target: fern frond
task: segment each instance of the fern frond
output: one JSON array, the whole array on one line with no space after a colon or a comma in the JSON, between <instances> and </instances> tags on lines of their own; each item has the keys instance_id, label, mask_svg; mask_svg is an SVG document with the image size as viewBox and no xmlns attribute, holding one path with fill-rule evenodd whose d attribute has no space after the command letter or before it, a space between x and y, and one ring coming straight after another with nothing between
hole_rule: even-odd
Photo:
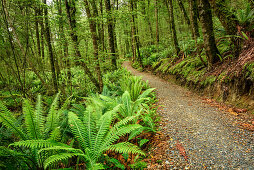
<instances>
[{"instance_id":1,"label":"fern frond","mask_svg":"<svg viewBox=\"0 0 254 170\"><path fill-rule=\"evenodd\" d=\"M83 123L78 117L77 115L72 112L69 112L68 115L69 127L70 125L71 130L75 137L78 141L83 149L89 146L89 142L85 139L87 139L86 137L87 135L85 134L87 129L85 127Z\"/></svg>"},{"instance_id":2,"label":"fern frond","mask_svg":"<svg viewBox=\"0 0 254 170\"><path fill-rule=\"evenodd\" d=\"M29 101L30 100L24 99L23 104L23 108L22 106L24 117L25 115L25 123L28 134L31 140L32 139L38 139L38 127L36 127L36 123L34 117L34 111L33 107Z\"/></svg>"},{"instance_id":3,"label":"fern frond","mask_svg":"<svg viewBox=\"0 0 254 170\"><path fill-rule=\"evenodd\" d=\"M118 127L124 126L136 119L141 115L142 110L140 110L136 115L132 116L125 117L125 118L118 122L113 126L116 128L120 128Z\"/></svg>"},{"instance_id":4,"label":"fern frond","mask_svg":"<svg viewBox=\"0 0 254 170\"><path fill-rule=\"evenodd\" d=\"M110 111L108 112L106 112L97 123L97 127L98 131L96 137L93 142L93 152L97 153L98 156L100 153L100 148L104 141L105 134L106 135L109 131L109 130L112 120L112 113L114 112Z\"/></svg>"},{"instance_id":5,"label":"fern frond","mask_svg":"<svg viewBox=\"0 0 254 170\"><path fill-rule=\"evenodd\" d=\"M44 161L44 169L47 169L48 167L53 165L59 162L61 162L69 159L73 157L80 156L80 157L84 157L84 154L78 153L60 153L56 155L53 155L48 158Z\"/></svg>"},{"instance_id":6,"label":"fern frond","mask_svg":"<svg viewBox=\"0 0 254 170\"><path fill-rule=\"evenodd\" d=\"M132 132L133 131L142 127L141 125L137 124L132 124L130 125L125 126L118 128L119 127L114 127L110 129L110 131L106 136L104 140L104 142L101 146L100 148L101 152L105 151L105 149L111 145L119 139L120 137Z\"/></svg>"},{"instance_id":7,"label":"fern frond","mask_svg":"<svg viewBox=\"0 0 254 170\"><path fill-rule=\"evenodd\" d=\"M57 146L68 146L68 145L58 142L51 140L25 140L27 141L23 141L15 142L9 145L10 146L24 147L34 149L38 149L50 147Z\"/></svg>"},{"instance_id":8,"label":"fern frond","mask_svg":"<svg viewBox=\"0 0 254 170\"><path fill-rule=\"evenodd\" d=\"M44 118L42 114L43 114L42 107L41 95L38 95L37 100L36 106L35 108L34 117L37 130L38 137L39 139L43 138L44 128Z\"/></svg>"},{"instance_id":9,"label":"fern frond","mask_svg":"<svg viewBox=\"0 0 254 170\"><path fill-rule=\"evenodd\" d=\"M131 153L135 154L146 155L139 147L131 143L127 142L120 142L122 143L118 143L110 146L106 149L113 151L121 153Z\"/></svg>"},{"instance_id":10,"label":"fern frond","mask_svg":"<svg viewBox=\"0 0 254 170\"><path fill-rule=\"evenodd\" d=\"M153 91L156 89L154 88L150 88L146 90L142 93L142 94L138 96L138 99L145 98Z\"/></svg>"},{"instance_id":11,"label":"fern frond","mask_svg":"<svg viewBox=\"0 0 254 170\"><path fill-rule=\"evenodd\" d=\"M2 124L6 127L10 129L21 138L21 139L26 140L27 138L26 134L23 132L22 128L18 123L17 125L16 120L12 113L8 110L4 104L0 101L0 122L2 122Z\"/></svg>"},{"instance_id":12,"label":"fern frond","mask_svg":"<svg viewBox=\"0 0 254 170\"><path fill-rule=\"evenodd\" d=\"M82 150L73 148L72 147L67 145L68 146L56 146L45 148L39 150L38 153L39 155L41 152L48 151L67 151L73 153L77 153L84 154Z\"/></svg>"},{"instance_id":13,"label":"fern frond","mask_svg":"<svg viewBox=\"0 0 254 170\"><path fill-rule=\"evenodd\" d=\"M46 131L48 132L52 131L56 126L57 128L58 122L58 115L57 111L58 107L58 102L60 94L61 93L57 93L57 94L50 107L49 112L47 118L46 127Z\"/></svg>"},{"instance_id":14,"label":"fern frond","mask_svg":"<svg viewBox=\"0 0 254 170\"><path fill-rule=\"evenodd\" d=\"M89 105L84 113L83 122L84 125L86 130L84 132L85 137L86 145L87 148L91 148L92 146L92 141L94 140L96 132L96 122L95 122L97 118L93 115L92 109Z\"/></svg>"},{"instance_id":15,"label":"fern frond","mask_svg":"<svg viewBox=\"0 0 254 170\"><path fill-rule=\"evenodd\" d=\"M128 140L130 140L134 138L138 135L142 133L143 132L145 128L143 127L141 127L137 129L136 130L131 132L129 136Z\"/></svg>"},{"instance_id":16,"label":"fern frond","mask_svg":"<svg viewBox=\"0 0 254 170\"><path fill-rule=\"evenodd\" d=\"M60 127L55 128L52 132L51 132L49 140L50 139L51 140L58 141L59 141L59 140L61 137L61 132Z\"/></svg>"}]
</instances>

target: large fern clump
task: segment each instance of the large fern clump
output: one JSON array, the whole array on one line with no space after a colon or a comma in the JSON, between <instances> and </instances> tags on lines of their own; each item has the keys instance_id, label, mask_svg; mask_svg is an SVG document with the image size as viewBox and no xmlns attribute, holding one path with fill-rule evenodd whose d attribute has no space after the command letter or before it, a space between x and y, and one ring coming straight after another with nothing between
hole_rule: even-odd
<instances>
[{"instance_id":1,"label":"large fern clump","mask_svg":"<svg viewBox=\"0 0 254 170\"><path fill-rule=\"evenodd\" d=\"M85 162L88 169L100 169L104 167L100 159L106 151L113 151L121 153L131 153L145 155L145 153L139 149L139 147L133 144L126 141L122 142L116 143L121 137L138 129L142 126L138 124L129 124L129 122L136 118L134 117L136 116L128 117L112 125L112 121L116 118L116 114L118 110L118 105L116 107L102 115L95 112L92 107L87 107L87 109L83 111L83 116L78 115L73 112L69 112L68 117L69 125L74 136L79 143L80 149L76 149L69 146L63 146L57 145L50 147L42 149L39 152L52 151L56 153L48 157L44 162L44 166L45 168L56 165L60 161L62 162L73 157L77 157Z\"/></svg>"},{"instance_id":2,"label":"large fern clump","mask_svg":"<svg viewBox=\"0 0 254 170\"><path fill-rule=\"evenodd\" d=\"M32 148L28 152L27 150L28 156L32 161L34 167L42 167L42 164L38 154L37 155L37 150L44 147L47 147L46 143L51 140L53 141L59 139L61 135L60 128L61 121L63 118L63 112L66 108L69 100L67 100L65 104L59 109L58 103L60 94L58 93L52 103L46 116L44 116L41 95L38 95L37 102L34 108L32 104L28 99L24 99L23 102L22 112L23 112L24 119L19 125L18 118L14 117L12 113L0 102L0 121L4 126L12 131L21 141L11 144L11 146L21 147L20 150L24 147ZM8 153L15 153L14 151ZM32 140L32 145L30 144Z\"/></svg>"}]
</instances>

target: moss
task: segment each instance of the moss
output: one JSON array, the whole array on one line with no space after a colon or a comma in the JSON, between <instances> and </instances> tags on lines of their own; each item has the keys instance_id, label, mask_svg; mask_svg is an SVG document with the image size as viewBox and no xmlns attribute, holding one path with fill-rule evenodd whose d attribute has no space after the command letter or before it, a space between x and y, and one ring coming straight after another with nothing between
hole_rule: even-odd
<instances>
[{"instance_id":1,"label":"moss","mask_svg":"<svg viewBox=\"0 0 254 170\"><path fill-rule=\"evenodd\" d=\"M161 64L156 70L156 72L160 72L165 73L170 66L171 66L171 61L170 63L171 59L169 58L165 58L167 59L163 59L161 60Z\"/></svg>"},{"instance_id":2,"label":"moss","mask_svg":"<svg viewBox=\"0 0 254 170\"><path fill-rule=\"evenodd\" d=\"M216 76L213 75L209 76L204 80L199 83L205 87L209 85L210 85L214 84L217 78Z\"/></svg>"},{"instance_id":3,"label":"moss","mask_svg":"<svg viewBox=\"0 0 254 170\"><path fill-rule=\"evenodd\" d=\"M245 73L245 78L248 78L252 80L253 82L254 80L254 61L253 63L249 63L244 65L243 73L244 71Z\"/></svg>"}]
</instances>

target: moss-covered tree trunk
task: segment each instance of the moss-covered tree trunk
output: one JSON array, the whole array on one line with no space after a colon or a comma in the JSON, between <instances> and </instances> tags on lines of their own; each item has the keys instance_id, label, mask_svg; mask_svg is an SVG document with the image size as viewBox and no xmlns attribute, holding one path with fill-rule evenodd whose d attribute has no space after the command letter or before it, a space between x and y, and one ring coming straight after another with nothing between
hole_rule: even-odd
<instances>
[{"instance_id":1,"label":"moss-covered tree trunk","mask_svg":"<svg viewBox=\"0 0 254 170\"><path fill-rule=\"evenodd\" d=\"M198 25L198 13L197 4L197 0L189 0L190 9L190 13L191 25L192 32L194 36L195 41L197 42L198 37L200 37Z\"/></svg>"},{"instance_id":2,"label":"moss-covered tree trunk","mask_svg":"<svg viewBox=\"0 0 254 170\"><path fill-rule=\"evenodd\" d=\"M113 69L113 70L117 69L117 63L116 58L117 58L116 54L115 45L114 32L113 21L111 7L110 0L105 0L105 5L108 17L107 15L108 34L109 42L109 43L111 54L111 61Z\"/></svg>"},{"instance_id":3,"label":"moss-covered tree trunk","mask_svg":"<svg viewBox=\"0 0 254 170\"><path fill-rule=\"evenodd\" d=\"M226 0L219 0L213 1L215 0L210 0L211 3L213 8L216 15L219 19L221 23L225 29L227 34L231 36L230 39L231 43L230 52L231 50L233 55L236 59L238 57L241 49L240 39L237 37L237 33L238 31L237 27L239 24L237 17L231 12L227 5Z\"/></svg>"},{"instance_id":4,"label":"moss-covered tree trunk","mask_svg":"<svg viewBox=\"0 0 254 170\"><path fill-rule=\"evenodd\" d=\"M248 0L252 9L254 9L254 0Z\"/></svg>"},{"instance_id":5,"label":"moss-covered tree trunk","mask_svg":"<svg viewBox=\"0 0 254 170\"><path fill-rule=\"evenodd\" d=\"M136 22L135 24L137 17L137 13L136 15L137 9L137 5L135 1L136 0L130 0L130 6L132 14L131 17L131 25L132 41L133 58L133 60L137 60L140 64L142 64L141 59L139 47L140 47L139 39L137 33L138 32L136 26Z\"/></svg>"},{"instance_id":6,"label":"moss-covered tree trunk","mask_svg":"<svg viewBox=\"0 0 254 170\"><path fill-rule=\"evenodd\" d=\"M74 48L76 55L76 59L75 64L80 65L82 66L85 72L93 83L97 88L100 92L102 89L102 88L99 83L93 75L91 71L89 69L85 62L79 60L81 60L82 59L78 44L78 37L76 31L76 19L75 15L76 15L75 1L71 0L70 2L67 0L65 0L66 11L69 22L70 28L70 35L74 44Z\"/></svg>"},{"instance_id":7,"label":"moss-covered tree trunk","mask_svg":"<svg viewBox=\"0 0 254 170\"><path fill-rule=\"evenodd\" d=\"M54 53L53 55L53 50L51 42L51 38L50 27L48 17L48 11L46 3L46 0L43 1L45 5L44 9L45 23L45 31L46 39L48 47L49 53L50 62L52 75L52 79L55 92L58 92L58 86L56 74L55 62Z\"/></svg>"},{"instance_id":8,"label":"moss-covered tree trunk","mask_svg":"<svg viewBox=\"0 0 254 170\"><path fill-rule=\"evenodd\" d=\"M174 45L177 55L180 53L180 47L179 47L177 35L175 27L174 14L173 9L173 5L172 0L168 0L168 1L166 0L165 3L166 1L166 5L168 9L168 12L170 20L170 24L172 31L172 36Z\"/></svg>"},{"instance_id":9,"label":"moss-covered tree trunk","mask_svg":"<svg viewBox=\"0 0 254 170\"><path fill-rule=\"evenodd\" d=\"M86 0L84 0L86 13L88 18L90 31L91 33L92 40L93 44L94 54L95 60L94 60L96 68L95 68L97 73L99 89L100 92L102 92L103 88L103 84L101 71L100 67L99 58L99 53L98 38L97 34L96 23L94 19L94 17L91 13L91 12L88 1Z\"/></svg>"},{"instance_id":10,"label":"moss-covered tree trunk","mask_svg":"<svg viewBox=\"0 0 254 170\"><path fill-rule=\"evenodd\" d=\"M194 34L192 29L191 28L191 24L190 21L189 16L188 16L183 3L182 0L179 0L177 1L182 12L185 19L186 23L189 27L191 29L192 37L194 38Z\"/></svg>"},{"instance_id":11,"label":"moss-covered tree trunk","mask_svg":"<svg viewBox=\"0 0 254 170\"><path fill-rule=\"evenodd\" d=\"M68 55L69 55L68 52L68 42L65 35L64 26L64 22L62 10L62 0L58 0L57 1L56 0L57 4L59 19L59 29L60 35L61 45L63 49L64 59L65 57L65 62L67 69L67 82L68 86L72 89L71 74L71 68L70 61Z\"/></svg>"},{"instance_id":12,"label":"moss-covered tree trunk","mask_svg":"<svg viewBox=\"0 0 254 170\"><path fill-rule=\"evenodd\" d=\"M199 0L200 23L201 23L204 41L204 44L207 57L208 61L208 68L211 69L213 64L220 60L218 55L220 55L216 45L214 34L212 17L211 8L209 1L210 0Z\"/></svg>"},{"instance_id":13,"label":"moss-covered tree trunk","mask_svg":"<svg viewBox=\"0 0 254 170\"><path fill-rule=\"evenodd\" d=\"M158 9L158 0L155 0L155 11L156 25L156 42L158 46L159 43L159 24Z\"/></svg>"}]
</instances>

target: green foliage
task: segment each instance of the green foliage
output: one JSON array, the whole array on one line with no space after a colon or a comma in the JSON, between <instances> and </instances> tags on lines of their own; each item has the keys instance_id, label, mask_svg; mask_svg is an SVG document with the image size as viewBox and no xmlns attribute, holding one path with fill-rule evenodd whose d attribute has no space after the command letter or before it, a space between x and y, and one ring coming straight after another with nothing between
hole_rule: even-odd
<instances>
[{"instance_id":1,"label":"green foliage","mask_svg":"<svg viewBox=\"0 0 254 170\"><path fill-rule=\"evenodd\" d=\"M204 80L199 83L205 87L209 85L212 85L217 79L217 77L215 76L210 76L208 77Z\"/></svg>"},{"instance_id":2,"label":"green foliage","mask_svg":"<svg viewBox=\"0 0 254 170\"><path fill-rule=\"evenodd\" d=\"M27 153L31 160L32 158L35 167L41 167L40 159L36 151L38 149L55 145L55 143L51 140L55 140L59 139L59 136L62 136L60 130L59 125L60 127L62 121L63 111L69 102L65 102L65 103L59 110L58 107L59 94L57 94L54 100L49 109L49 112L45 118L43 115L42 102L40 94L38 97L35 109L29 100L25 99L23 101L23 107L24 123L24 127L20 124L18 124L18 120L0 101L0 120L6 128L10 129L14 133L23 141L15 142L10 146L26 147L31 149ZM44 139L51 139L48 141Z\"/></svg>"},{"instance_id":3,"label":"green foliage","mask_svg":"<svg viewBox=\"0 0 254 170\"><path fill-rule=\"evenodd\" d=\"M252 31L254 28L254 9L251 8L250 4L248 4L245 9L240 9L237 11L237 15L239 22L240 25L243 26L246 31Z\"/></svg>"},{"instance_id":4,"label":"green foliage","mask_svg":"<svg viewBox=\"0 0 254 170\"><path fill-rule=\"evenodd\" d=\"M28 159L24 153L21 153L13 150L9 148L3 147L5 146L0 146L0 161L1 159L0 165L0 169L5 169L9 170L16 169L26 169L28 166L29 165L33 163Z\"/></svg>"},{"instance_id":5,"label":"green foliage","mask_svg":"<svg viewBox=\"0 0 254 170\"><path fill-rule=\"evenodd\" d=\"M122 80L121 85L121 87L123 91L128 91L131 97L132 102L133 101L137 100L138 97L141 93L144 88L148 86L143 82L141 77L131 76L127 76Z\"/></svg>"}]
</instances>

